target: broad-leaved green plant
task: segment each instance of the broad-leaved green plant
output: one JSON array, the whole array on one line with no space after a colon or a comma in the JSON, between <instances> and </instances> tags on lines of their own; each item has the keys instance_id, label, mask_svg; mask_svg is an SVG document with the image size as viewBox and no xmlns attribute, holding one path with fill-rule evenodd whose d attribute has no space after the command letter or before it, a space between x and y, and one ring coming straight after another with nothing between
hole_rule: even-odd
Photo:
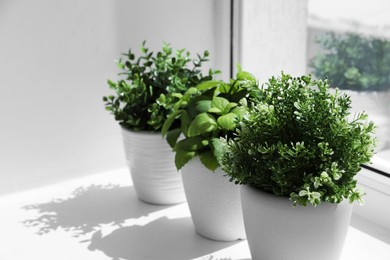
<instances>
[{"instance_id":1,"label":"broad-leaved green plant","mask_svg":"<svg viewBox=\"0 0 390 260\"><path fill-rule=\"evenodd\" d=\"M237 73L236 79L232 79L227 83L220 81L206 81L190 89L182 95L177 93L170 95L170 98L175 98L173 102L164 102L165 98L160 102L172 108L173 112L165 122L162 131L163 135L167 135L167 140L175 152L175 164L178 169L182 168L185 164L195 156L199 156L202 163L209 169L213 171L219 166L219 160L223 152L225 144L221 141L220 137L230 138L234 131L238 123L246 112L248 101L254 94L258 88L255 78L249 73L242 71ZM174 121L180 121L178 125L173 124ZM181 134L182 138L178 139Z\"/></svg>"},{"instance_id":2,"label":"broad-leaved green plant","mask_svg":"<svg viewBox=\"0 0 390 260\"><path fill-rule=\"evenodd\" d=\"M340 203L344 198L353 201L361 201L362 193L356 189L356 181L354 177L361 168L361 164L369 162L374 150L375 140L373 136L374 126L372 122L367 122L365 113L355 115L354 119L348 119L351 103L349 96L340 93L336 90L330 91L328 81L315 81L309 76L295 78L283 73L280 78L272 77L267 84L261 88L261 92L256 101L256 105L249 109L237 130L236 137L228 141L227 151L222 158L222 167L236 184L246 184L264 191L282 196L289 196L295 205L305 206L309 204L316 206L322 201L334 203Z\"/></svg>"},{"instance_id":3,"label":"broad-leaved green plant","mask_svg":"<svg viewBox=\"0 0 390 260\"><path fill-rule=\"evenodd\" d=\"M165 120L171 112L168 108L159 105L157 102L161 95L165 95L169 93L184 93L188 89L204 81L211 80L218 71L214 71L210 69L208 75L204 76L201 71L201 67L209 55L208 51L204 52L203 56L198 54L196 59L192 59L189 52L186 52L185 49L177 50L172 49L169 44L164 44L162 50L155 54L147 48L144 41L141 48L141 54L138 58L131 50L123 54L123 58L119 59L118 66L123 72L119 73L120 79L116 81L108 80L109 87L115 91L115 95L111 95L103 97L106 109L112 113L121 126L127 129L137 131L160 131Z\"/></svg>"}]
</instances>

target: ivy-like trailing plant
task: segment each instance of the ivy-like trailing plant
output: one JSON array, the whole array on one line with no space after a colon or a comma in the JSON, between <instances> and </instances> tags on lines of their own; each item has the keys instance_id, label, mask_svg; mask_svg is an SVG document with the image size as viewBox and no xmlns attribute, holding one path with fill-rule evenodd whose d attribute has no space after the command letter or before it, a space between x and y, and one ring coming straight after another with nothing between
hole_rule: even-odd
<instances>
[{"instance_id":1,"label":"ivy-like trailing plant","mask_svg":"<svg viewBox=\"0 0 390 260\"><path fill-rule=\"evenodd\" d=\"M230 139L238 123L246 112L248 102L247 99L250 99L259 88L254 77L248 72L241 71L236 74L236 79L232 79L227 83L220 81L213 80L202 83L190 89L183 95L176 93L170 95L169 99L174 98L174 102L164 102L165 99L160 102L172 108L173 112L167 119L163 125L162 134L167 136L168 142L175 152L175 162L177 169L181 168L190 160L196 156L199 156L202 163L209 169L213 171L219 166L219 160L222 155L225 145L219 137ZM174 125L173 122L179 120L180 125ZM177 138L182 135L181 139Z\"/></svg>"},{"instance_id":2,"label":"ivy-like trailing plant","mask_svg":"<svg viewBox=\"0 0 390 260\"><path fill-rule=\"evenodd\" d=\"M227 151L222 158L222 167L236 184L246 184L266 192L289 197L293 204L305 206L309 204L316 206L322 201L333 203L339 203L344 199L362 202L362 192L356 189L356 181L354 177L361 168L361 164L369 162L373 154L376 141L373 136L374 124L366 121L367 116L363 113L355 115L354 119L348 119L351 103L350 97L344 94L340 94L338 90L330 91L328 81L315 81L309 76L294 78L287 74L282 73L280 77L272 77L266 85L262 87L254 106L250 108L237 129L236 136L228 141Z\"/></svg>"},{"instance_id":3,"label":"ivy-like trailing plant","mask_svg":"<svg viewBox=\"0 0 390 260\"><path fill-rule=\"evenodd\" d=\"M161 131L164 122L171 112L168 107L160 106L157 101L160 97L170 93L182 93L204 81L212 80L215 74L220 72L210 69L207 76L202 74L201 69L204 62L208 61L209 52L205 51L202 55L197 54L197 59L192 59L189 52L184 49L178 50L172 49L169 44L164 44L161 51L155 54L147 48L144 41L141 47L141 55L137 58L135 54L130 49L117 63L118 67L123 71L119 74L120 78L116 81L108 80L108 84L111 89L115 91L115 95L104 96L105 108L113 114L121 126L127 129L135 131L152 131L156 132Z\"/></svg>"},{"instance_id":4,"label":"ivy-like trailing plant","mask_svg":"<svg viewBox=\"0 0 390 260\"><path fill-rule=\"evenodd\" d=\"M348 89L358 91L383 91L390 90L390 42L382 39L372 38L367 38L354 34L337 35L334 33L324 33L317 38L317 42L324 51L316 56L311 60L310 65L313 69L313 74L319 78L327 78L332 86L336 86L341 89Z\"/></svg>"}]
</instances>

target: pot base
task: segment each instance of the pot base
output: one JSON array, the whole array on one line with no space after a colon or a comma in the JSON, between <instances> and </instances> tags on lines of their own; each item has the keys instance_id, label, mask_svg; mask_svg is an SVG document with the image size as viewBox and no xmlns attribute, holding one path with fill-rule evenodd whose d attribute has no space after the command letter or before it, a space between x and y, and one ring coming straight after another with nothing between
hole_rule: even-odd
<instances>
[{"instance_id":1,"label":"pot base","mask_svg":"<svg viewBox=\"0 0 390 260\"><path fill-rule=\"evenodd\" d=\"M142 201L150 204L167 205L182 203L186 200L180 172L176 168L174 162L174 154L171 148L163 138L160 133L135 132L122 128L122 133L127 163L129 167L132 179L138 198Z\"/></svg>"},{"instance_id":2,"label":"pot base","mask_svg":"<svg viewBox=\"0 0 390 260\"><path fill-rule=\"evenodd\" d=\"M197 233L206 238L219 241L234 241L246 238L243 221L242 214L239 187L233 183L229 182L229 178L225 176L226 174L219 168L214 172L207 169L201 162L197 156L186 164L182 169L182 177L188 204L194 225Z\"/></svg>"},{"instance_id":3,"label":"pot base","mask_svg":"<svg viewBox=\"0 0 390 260\"><path fill-rule=\"evenodd\" d=\"M271 259L274 260L338 260L341 253L349 226L353 206L347 200L339 204L334 204L323 202L317 207L309 205L305 207L300 206L294 207L291 201L286 197L282 197L260 191L256 189L246 186L241 186L241 194L244 222L250 250L253 260Z\"/></svg>"}]
</instances>

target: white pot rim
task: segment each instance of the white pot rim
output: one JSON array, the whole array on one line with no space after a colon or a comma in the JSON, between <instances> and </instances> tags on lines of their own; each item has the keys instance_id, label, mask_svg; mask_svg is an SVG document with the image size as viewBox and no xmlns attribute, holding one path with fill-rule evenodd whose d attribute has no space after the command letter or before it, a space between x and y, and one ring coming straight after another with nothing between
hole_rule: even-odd
<instances>
[{"instance_id":1,"label":"white pot rim","mask_svg":"<svg viewBox=\"0 0 390 260\"><path fill-rule=\"evenodd\" d=\"M339 203L333 203L321 200L320 204L316 206L311 205L313 204L308 203L307 206L302 206L298 204L294 206L292 201L291 201L289 196L282 196L272 193L264 191L258 188L254 187L250 185L241 185L240 188L245 189L252 193L262 194L263 197L266 197L276 202L279 201L281 202L279 203L290 204L292 209L293 208L316 208L323 207L327 204L327 207L338 207L336 206L342 203L346 203L350 204L348 200L349 199L344 199Z\"/></svg>"}]
</instances>

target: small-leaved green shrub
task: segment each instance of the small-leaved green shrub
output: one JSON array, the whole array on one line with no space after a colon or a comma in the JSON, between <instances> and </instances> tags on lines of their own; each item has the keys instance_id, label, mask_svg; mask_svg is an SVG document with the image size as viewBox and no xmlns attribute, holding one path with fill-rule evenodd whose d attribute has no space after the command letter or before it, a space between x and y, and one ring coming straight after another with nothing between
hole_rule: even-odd
<instances>
[{"instance_id":1,"label":"small-leaved green shrub","mask_svg":"<svg viewBox=\"0 0 390 260\"><path fill-rule=\"evenodd\" d=\"M195 156L199 156L202 163L209 169L213 171L219 166L219 160L223 152L225 145L219 137L224 137L228 139L233 134L238 122L246 112L247 104L247 99L250 99L259 89L255 79L250 73L241 71L237 73L236 79L232 79L227 83L215 80L203 82L195 87L191 88L183 95L175 93L169 96L171 101L173 97L174 102L165 102L161 101L161 104L171 107L173 112L166 120L163 127L162 134L167 136L168 142L175 151L175 164L178 169L182 168L185 164ZM177 125L171 124L178 119L181 123ZM182 138L178 139L181 134Z\"/></svg>"},{"instance_id":2,"label":"small-leaved green shrub","mask_svg":"<svg viewBox=\"0 0 390 260\"><path fill-rule=\"evenodd\" d=\"M383 91L390 90L390 42L383 39L371 38L367 38L354 34L337 35L334 33L324 33L317 38L317 42L323 50L323 53L318 54L311 60L310 65L313 69L313 74L319 78L328 78L331 86L336 86L341 89L347 89L359 91Z\"/></svg>"},{"instance_id":3,"label":"small-leaved green shrub","mask_svg":"<svg viewBox=\"0 0 390 260\"><path fill-rule=\"evenodd\" d=\"M308 204L317 205L322 201L334 203L339 203L344 199L361 202L362 193L356 189L356 181L354 177L361 168L361 164L369 162L374 150L375 140L373 136L374 126L372 122L366 122L366 114L357 114L353 120L348 119L351 102L349 96L340 94L337 90L329 91L328 81L315 81L309 76L294 78L289 75L282 73L281 77L272 77L266 85L262 87L255 106L248 109L248 113L243 119L236 133L236 137L228 141L227 151L222 158L222 167L236 184L246 184L264 191L282 196L289 196L294 205L298 204L304 206Z\"/></svg>"},{"instance_id":4,"label":"small-leaved green shrub","mask_svg":"<svg viewBox=\"0 0 390 260\"><path fill-rule=\"evenodd\" d=\"M208 75L203 75L201 71L201 67L209 55L208 51L204 52L203 56L198 54L196 59L192 59L189 52L186 52L185 49L177 50L172 49L169 44L164 44L162 50L155 54L148 49L143 41L141 49L141 55L137 58L135 54L131 50L123 54L123 58L119 59L118 66L122 71L119 75L120 79L116 81L108 80L109 87L115 91L115 95L111 95L103 97L106 109L112 113L121 126L127 129L137 131L160 131L165 120L171 112L168 108L159 105L157 101L161 96L170 93L184 93L187 89L207 80L211 80L218 71L209 70Z\"/></svg>"}]
</instances>

